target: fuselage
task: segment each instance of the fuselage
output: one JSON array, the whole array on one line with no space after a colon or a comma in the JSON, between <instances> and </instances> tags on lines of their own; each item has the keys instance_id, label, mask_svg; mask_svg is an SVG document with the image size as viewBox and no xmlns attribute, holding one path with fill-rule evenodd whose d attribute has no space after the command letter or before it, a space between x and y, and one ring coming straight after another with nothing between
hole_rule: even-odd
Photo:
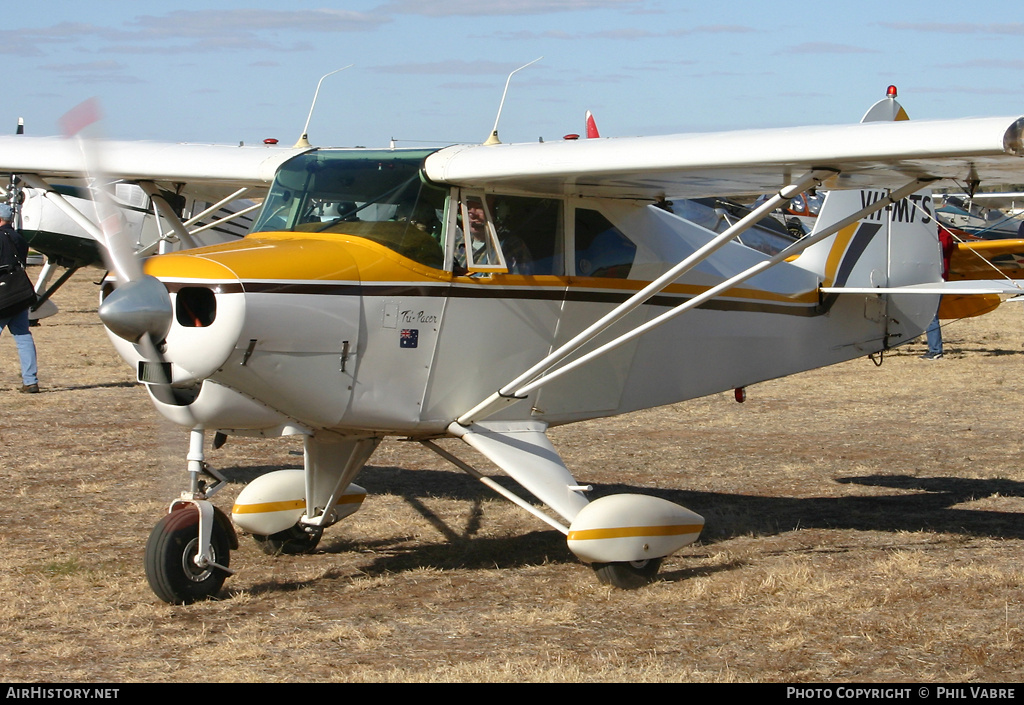
<instances>
[{"instance_id":1,"label":"fuselage","mask_svg":"<svg viewBox=\"0 0 1024 705\"><path fill-rule=\"evenodd\" d=\"M305 154L282 167L252 234L242 241L151 258L146 271L163 281L171 294L176 316L165 344L178 401L156 406L179 423L236 431L287 433L289 428L429 436L443 433L453 420L571 338L714 236L713 211L633 200L534 197L473 191L427 183L419 169L428 152L355 151ZM817 288L829 278L853 276L865 252L889 257L887 243L864 242L855 256L842 249L857 238L852 234L841 247L841 237L819 253L783 262L734 289L555 380L495 415L496 420L537 420L554 425L677 402L869 354L918 335L934 312L935 300L901 304L864 297L821 298ZM762 230L729 244L598 337L581 354L699 294L790 244L783 234ZM113 338L122 356L136 364L143 358L132 344ZM486 228L478 227L472 208L481 207Z\"/></svg>"}]
</instances>

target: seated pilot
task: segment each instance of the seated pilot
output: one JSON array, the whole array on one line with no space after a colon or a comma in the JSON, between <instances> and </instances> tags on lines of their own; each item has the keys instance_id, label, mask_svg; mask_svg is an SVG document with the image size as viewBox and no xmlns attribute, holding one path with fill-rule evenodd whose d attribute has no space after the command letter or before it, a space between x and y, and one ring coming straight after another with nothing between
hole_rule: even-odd
<instances>
[{"instance_id":1,"label":"seated pilot","mask_svg":"<svg viewBox=\"0 0 1024 705\"><path fill-rule=\"evenodd\" d=\"M485 265L498 264L497 254L488 244L486 214L483 204L479 198L471 197L466 200L465 209L467 217L474 264ZM518 237L502 229L498 233L499 246L502 252L508 272L514 274L529 274L532 258L526 244ZM462 275L468 271L465 239L460 228L455 251L455 274Z\"/></svg>"}]
</instances>

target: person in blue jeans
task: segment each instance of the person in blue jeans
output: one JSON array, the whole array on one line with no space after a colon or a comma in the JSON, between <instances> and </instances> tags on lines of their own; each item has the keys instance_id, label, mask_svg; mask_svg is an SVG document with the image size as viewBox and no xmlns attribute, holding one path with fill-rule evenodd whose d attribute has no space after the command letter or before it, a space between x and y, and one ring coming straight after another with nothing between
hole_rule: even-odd
<instances>
[{"instance_id":1,"label":"person in blue jeans","mask_svg":"<svg viewBox=\"0 0 1024 705\"><path fill-rule=\"evenodd\" d=\"M20 312L0 320L0 334L5 328L9 329L15 340L21 364L22 382L21 393L38 393L37 360L36 350L29 323L29 309L26 308ZM28 251L28 244L17 230L12 226L13 214L9 204L0 204L0 237L3 241L0 246L5 261L0 263L24 266Z\"/></svg>"},{"instance_id":2,"label":"person in blue jeans","mask_svg":"<svg viewBox=\"0 0 1024 705\"><path fill-rule=\"evenodd\" d=\"M938 311L926 331L926 338L929 350L920 358L927 360L938 360L943 358L943 342ZM952 253L955 248L955 242L951 233L939 224L938 231L938 240L941 248L943 260L943 280L948 280Z\"/></svg>"},{"instance_id":3,"label":"person in blue jeans","mask_svg":"<svg viewBox=\"0 0 1024 705\"><path fill-rule=\"evenodd\" d=\"M927 360L935 360L943 358L943 345L940 321L937 313L926 330L926 338L928 347L928 351L920 357Z\"/></svg>"}]
</instances>

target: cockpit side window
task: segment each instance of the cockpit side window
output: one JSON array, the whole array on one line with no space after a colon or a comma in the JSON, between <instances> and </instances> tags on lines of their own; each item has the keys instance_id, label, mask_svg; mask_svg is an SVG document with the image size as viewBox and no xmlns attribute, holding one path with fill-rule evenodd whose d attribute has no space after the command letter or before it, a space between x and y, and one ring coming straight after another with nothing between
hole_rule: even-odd
<instances>
[{"instance_id":1,"label":"cockpit side window","mask_svg":"<svg viewBox=\"0 0 1024 705\"><path fill-rule=\"evenodd\" d=\"M483 194L463 191L459 194L456 221L453 230L453 271L460 275L471 273L503 273L508 271L502 252L487 201Z\"/></svg>"},{"instance_id":2,"label":"cockpit side window","mask_svg":"<svg viewBox=\"0 0 1024 705\"><path fill-rule=\"evenodd\" d=\"M576 274L584 277L627 278L632 267L636 254L636 245L600 213L594 210L577 208L575 212L575 254Z\"/></svg>"},{"instance_id":3,"label":"cockpit side window","mask_svg":"<svg viewBox=\"0 0 1024 705\"><path fill-rule=\"evenodd\" d=\"M459 204L455 212L456 218L448 227L453 234L453 270L456 274L498 272L520 275L559 275L564 273L563 256L563 208L560 200L461 192L455 191L452 198ZM463 234L469 232L471 245L467 245Z\"/></svg>"}]
</instances>

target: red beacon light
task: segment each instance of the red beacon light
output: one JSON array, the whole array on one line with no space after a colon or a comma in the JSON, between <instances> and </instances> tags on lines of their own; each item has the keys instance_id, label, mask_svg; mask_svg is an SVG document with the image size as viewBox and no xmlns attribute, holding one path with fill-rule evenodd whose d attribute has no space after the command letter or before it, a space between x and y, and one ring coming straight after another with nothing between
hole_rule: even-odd
<instances>
[{"instance_id":1,"label":"red beacon light","mask_svg":"<svg viewBox=\"0 0 1024 705\"><path fill-rule=\"evenodd\" d=\"M886 92L886 96L893 99L897 97L897 87L894 85L889 85Z\"/></svg>"},{"instance_id":2,"label":"red beacon light","mask_svg":"<svg viewBox=\"0 0 1024 705\"><path fill-rule=\"evenodd\" d=\"M578 140L580 136L578 134L572 133L574 134L568 134L563 137L564 140L571 141Z\"/></svg>"},{"instance_id":3,"label":"red beacon light","mask_svg":"<svg viewBox=\"0 0 1024 705\"><path fill-rule=\"evenodd\" d=\"M264 145L274 145L278 144L279 140L272 138L268 138L263 140Z\"/></svg>"}]
</instances>

